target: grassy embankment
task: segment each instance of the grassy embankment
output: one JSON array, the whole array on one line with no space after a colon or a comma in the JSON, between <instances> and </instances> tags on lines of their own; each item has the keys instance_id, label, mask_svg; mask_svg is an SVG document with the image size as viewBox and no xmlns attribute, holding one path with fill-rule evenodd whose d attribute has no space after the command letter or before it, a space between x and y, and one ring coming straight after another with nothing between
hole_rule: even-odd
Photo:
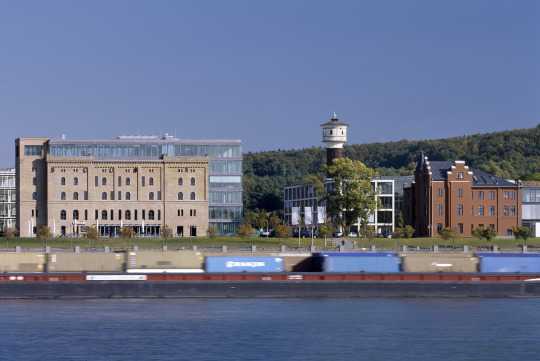
<instances>
[{"instance_id":1,"label":"grassy embankment","mask_svg":"<svg viewBox=\"0 0 540 361\"><path fill-rule=\"evenodd\" d=\"M113 249L128 249L136 245L140 248L160 248L164 245L171 249L191 248L195 245L201 248L220 247L224 245L232 249L248 248L254 245L261 250L268 248L277 249L281 244L291 248L308 248L312 243L311 239L307 238L300 239L296 238L251 238L229 237L213 237L211 238L176 238L172 239L142 238L122 239L122 238L91 240L82 238L74 239L58 238L46 241L33 238L20 238L12 239L0 238L0 248L7 249L19 246L23 248L41 248L47 246L54 248L72 248L76 246L83 248L102 248L107 246ZM356 248L370 248L373 244L377 249L399 250L403 244L412 247L431 248L434 244L443 247L460 247L467 245L473 248L483 247L487 248L496 245L501 249L518 249L523 244L523 240L507 239L497 239L490 241L468 238L458 238L451 240L444 240L437 238L385 239L381 238L371 239L363 239L351 238L350 240L355 242ZM540 238L531 238L525 243L530 247L540 247ZM318 248L324 248L325 244L324 239L314 239L313 244ZM335 248L335 243L329 240L325 242L328 249Z\"/></svg>"}]
</instances>

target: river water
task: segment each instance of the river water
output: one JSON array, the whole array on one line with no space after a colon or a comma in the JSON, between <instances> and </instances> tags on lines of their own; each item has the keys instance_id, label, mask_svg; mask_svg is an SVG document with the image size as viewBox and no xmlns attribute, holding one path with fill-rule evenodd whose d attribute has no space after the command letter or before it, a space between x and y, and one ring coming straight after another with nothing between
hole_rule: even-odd
<instances>
[{"instance_id":1,"label":"river water","mask_svg":"<svg viewBox=\"0 0 540 361\"><path fill-rule=\"evenodd\" d=\"M213 299L209 300L95 300L73 301L0 301L0 360L177 360L204 361L217 360L322 360L326 361L353 360L400 360L404 361L435 360L516 360L525 361L540 360L540 299L294 299L288 300L266 299Z\"/></svg>"}]
</instances>

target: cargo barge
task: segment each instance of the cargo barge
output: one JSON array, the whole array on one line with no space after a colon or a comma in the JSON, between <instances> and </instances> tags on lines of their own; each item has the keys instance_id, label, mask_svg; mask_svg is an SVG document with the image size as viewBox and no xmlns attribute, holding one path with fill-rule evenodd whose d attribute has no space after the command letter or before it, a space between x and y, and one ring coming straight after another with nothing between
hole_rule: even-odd
<instances>
[{"instance_id":1,"label":"cargo barge","mask_svg":"<svg viewBox=\"0 0 540 361\"><path fill-rule=\"evenodd\" d=\"M74 273L52 274L0 274L0 299L73 299L96 298L286 298L373 297L540 297L540 274L496 274L454 273L450 274L414 273L403 274L389 273L380 274L344 273L248 273L179 274Z\"/></svg>"}]
</instances>

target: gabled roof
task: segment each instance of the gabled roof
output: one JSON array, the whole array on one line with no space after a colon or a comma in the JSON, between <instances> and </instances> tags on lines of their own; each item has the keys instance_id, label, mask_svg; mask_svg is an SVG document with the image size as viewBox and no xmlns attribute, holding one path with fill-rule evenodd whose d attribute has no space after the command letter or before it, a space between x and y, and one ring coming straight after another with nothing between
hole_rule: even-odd
<instances>
[{"instance_id":1,"label":"gabled roof","mask_svg":"<svg viewBox=\"0 0 540 361\"><path fill-rule=\"evenodd\" d=\"M493 175L481 170L473 168L469 170L473 172L473 186L515 186L517 185L500 177ZM447 180L447 172L452 169L453 162L449 161L426 161L427 166L431 167L432 177L432 181L442 181Z\"/></svg>"}]
</instances>

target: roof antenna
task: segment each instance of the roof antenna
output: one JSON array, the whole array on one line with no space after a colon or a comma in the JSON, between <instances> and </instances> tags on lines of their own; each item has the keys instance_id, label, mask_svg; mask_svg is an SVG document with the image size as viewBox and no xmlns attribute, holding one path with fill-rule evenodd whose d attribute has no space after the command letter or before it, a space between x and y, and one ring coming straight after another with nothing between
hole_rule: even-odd
<instances>
[{"instance_id":1,"label":"roof antenna","mask_svg":"<svg viewBox=\"0 0 540 361\"><path fill-rule=\"evenodd\" d=\"M336 112L334 111L332 115L332 119L331 117L332 120L337 120L338 118Z\"/></svg>"}]
</instances>

